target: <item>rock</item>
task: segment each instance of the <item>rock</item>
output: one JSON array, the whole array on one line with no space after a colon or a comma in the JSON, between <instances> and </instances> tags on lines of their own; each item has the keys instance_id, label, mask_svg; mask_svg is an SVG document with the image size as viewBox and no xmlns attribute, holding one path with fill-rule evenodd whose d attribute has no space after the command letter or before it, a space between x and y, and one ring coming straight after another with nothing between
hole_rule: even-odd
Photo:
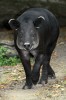
<instances>
[{"instance_id":1,"label":"rock","mask_svg":"<svg viewBox=\"0 0 66 100\"><path fill-rule=\"evenodd\" d=\"M9 19L15 17L16 14L24 8L27 7L31 8L29 7L42 7L47 8L53 12L57 17L59 21L60 24L65 25L66 25L66 0L0 0L0 22L4 21L2 20ZM2 28L1 25L1 23L0 24L0 28Z\"/></svg>"}]
</instances>

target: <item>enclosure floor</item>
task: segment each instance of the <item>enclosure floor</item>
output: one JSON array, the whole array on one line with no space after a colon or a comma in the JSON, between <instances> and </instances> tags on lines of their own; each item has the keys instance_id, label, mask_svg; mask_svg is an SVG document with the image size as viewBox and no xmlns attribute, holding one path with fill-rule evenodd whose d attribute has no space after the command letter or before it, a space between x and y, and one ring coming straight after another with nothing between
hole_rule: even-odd
<instances>
[{"instance_id":1,"label":"enclosure floor","mask_svg":"<svg viewBox=\"0 0 66 100\"><path fill-rule=\"evenodd\" d=\"M51 64L56 74L56 79L52 79L47 82L49 83L45 86L44 86L37 84L37 85L32 88L34 89L30 89L24 90L22 88L22 84L23 80L22 82L17 82L19 83L15 85L15 84L9 87L10 88L2 89L0 91L0 100L66 100L66 41L62 41L58 43L51 59Z\"/></svg>"}]
</instances>

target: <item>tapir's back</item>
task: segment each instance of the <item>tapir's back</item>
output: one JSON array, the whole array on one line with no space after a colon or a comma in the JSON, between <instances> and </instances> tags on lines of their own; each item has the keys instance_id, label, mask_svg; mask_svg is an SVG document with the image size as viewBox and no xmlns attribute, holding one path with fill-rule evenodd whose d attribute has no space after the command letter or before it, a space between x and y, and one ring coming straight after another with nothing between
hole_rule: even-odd
<instances>
[{"instance_id":1,"label":"tapir's back","mask_svg":"<svg viewBox=\"0 0 66 100\"><path fill-rule=\"evenodd\" d=\"M32 8L27 10L16 19L20 20L24 20L24 18L28 18L34 20L40 16L42 16L46 19L45 20L55 19L56 20L55 16L49 11L47 9L41 8Z\"/></svg>"},{"instance_id":2,"label":"tapir's back","mask_svg":"<svg viewBox=\"0 0 66 100\"><path fill-rule=\"evenodd\" d=\"M26 20L30 20L34 21L39 17L41 17L45 20L43 21L47 23L47 27L50 27L51 29L56 27L57 29L59 27L58 22L54 15L49 11L47 9L41 8L32 8L27 10L16 19L21 23Z\"/></svg>"}]
</instances>

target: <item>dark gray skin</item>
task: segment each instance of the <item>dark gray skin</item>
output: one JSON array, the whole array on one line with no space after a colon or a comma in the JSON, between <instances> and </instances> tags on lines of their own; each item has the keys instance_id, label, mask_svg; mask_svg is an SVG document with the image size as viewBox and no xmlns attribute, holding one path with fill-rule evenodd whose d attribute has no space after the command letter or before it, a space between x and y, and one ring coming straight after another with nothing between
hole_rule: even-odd
<instances>
[{"instance_id":1,"label":"dark gray skin","mask_svg":"<svg viewBox=\"0 0 66 100\"><path fill-rule=\"evenodd\" d=\"M24 90L26 87L30 89L30 87L31 89L33 84L37 84L37 82L39 81L40 73L40 69L42 65L42 73L40 81L40 83L44 84L45 82L45 85L48 81L48 77L55 78L55 73L51 67L50 64L51 55L56 45L57 40L59 35L59 26L57 21L54 15L49 11L45 9L41 8L32 8L28 10L27 10L16 19L10 19L9 22L10 27L15 30L14 39L14 41L16 49L17 50L19 55L25 71L26 77L26 82L24 86L23 85ZM35 59L35 63L32 71L31 72L30 56L31 54Z\"/></svg>"}]
</instances>

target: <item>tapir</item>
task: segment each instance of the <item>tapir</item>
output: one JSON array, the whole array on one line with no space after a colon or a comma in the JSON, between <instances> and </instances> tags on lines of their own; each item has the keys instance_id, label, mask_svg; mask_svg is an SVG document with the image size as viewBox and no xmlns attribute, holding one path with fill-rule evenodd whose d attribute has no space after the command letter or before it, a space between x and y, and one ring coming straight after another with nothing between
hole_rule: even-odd
<instances>
[{"instance_id":1,"label":"tapir","mask_svg":"<svg viewBox=\"0 0 66 100\"><path fill-rule=\"evenodd\" d=\"M15 19L10 19L9 22L8 22L12 30L13 29L15 31L14 34L14 41L15 47L19 55L25 71L26 79L25 85L23 87L24 90L26 87L29 89L31 89L34 83L35 86L38 82L39 80L39 83L43 84L47 84L48 80L48 77L53 78L55 78L55 73L51 67L50 65L50 61L52 53L56 45L59 34L59 26L58 22L56 18L49 10L42 8L31 8L22 13ZM33 69L31 68L31 64L30 60L31 56L33 56L35 61L34 66L33 64ZM41 67L42 69L41 78L40 75L40 71Z\"/></svg>"}]
</instances>

